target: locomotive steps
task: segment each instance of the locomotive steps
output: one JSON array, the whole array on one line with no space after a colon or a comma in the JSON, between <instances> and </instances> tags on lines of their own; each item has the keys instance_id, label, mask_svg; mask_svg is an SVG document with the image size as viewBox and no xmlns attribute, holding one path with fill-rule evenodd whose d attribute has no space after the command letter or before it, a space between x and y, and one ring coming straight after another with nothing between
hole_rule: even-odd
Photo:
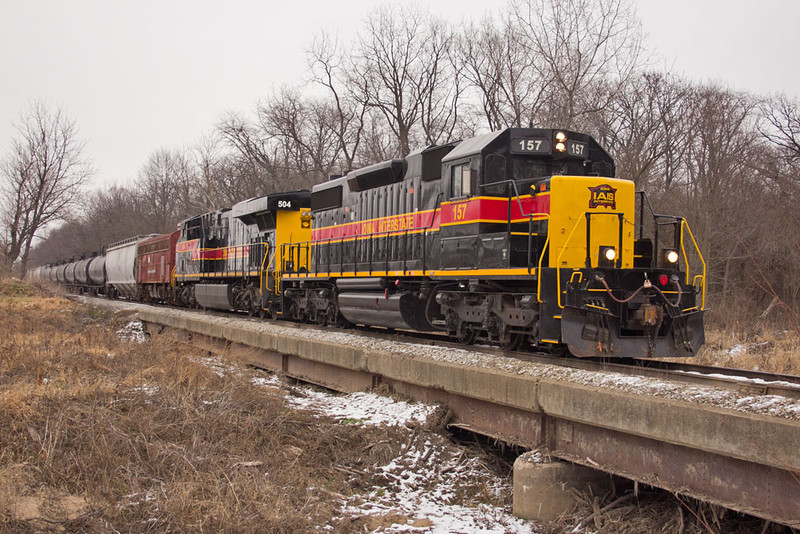
<instances>
[{"instance_id":1,"label":"locomotive steps","mask_svg":"<svg viewBox=\"0 0 800 534\"><path fill-rule=\"evenodd\" d=\"M300 328L296 326L230 317L210 316L186 311L145 307L138 312L152 334L170 332L214 349L239 355L259 366L342 391L355 391L383 384L416 400L445 403L453 413L452 424L532 449L546 450L548 455L791 526L800 528L800 449L800 402L772 395L749 395L735 391L673 383L662 379L578 370L538 363L520 361L474 351L373 339L345 332ZM522 516L544 518L564 511L558 494L529 491L532 486L561 475L527 462L517 462L515 469L515 512Z\"/></svg>"}]
</instances>

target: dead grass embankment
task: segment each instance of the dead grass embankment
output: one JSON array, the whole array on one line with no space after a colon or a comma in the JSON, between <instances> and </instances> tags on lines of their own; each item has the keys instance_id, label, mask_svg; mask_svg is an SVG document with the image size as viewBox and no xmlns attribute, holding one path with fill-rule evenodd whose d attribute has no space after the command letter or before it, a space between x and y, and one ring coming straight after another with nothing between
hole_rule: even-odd
<instances>
[{"instance_id":1,"label":"dead grass embankment","mask_svg":"<svg viewBox=\"0 0 800 534\"><path fill-rule=\"evenodd\" d=\"M371 477L352 477L354 470L341 468L373 463L392 451L373 443L402 445L408 433L394 428L353 428L287 408L283 396L256 386L240 373L216 369L202 362L205 353L163 340L141 343L121 340L117 334L131 317L88 309L59 297L45 295L32 287L0 285L0 531L141 532L207 531L212 532L305 532L330 524L329 532L349 532L363 529L363 523L340 515L341 497L369 486Z\"/></svg>"}]
</instances>

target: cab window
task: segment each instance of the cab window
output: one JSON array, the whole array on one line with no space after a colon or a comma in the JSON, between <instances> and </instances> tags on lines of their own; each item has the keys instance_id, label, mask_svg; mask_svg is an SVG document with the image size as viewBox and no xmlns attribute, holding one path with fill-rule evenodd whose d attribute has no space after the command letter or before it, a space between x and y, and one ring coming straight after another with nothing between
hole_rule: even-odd
<instances>
[{"instance_id":1,"label":"cab window","mask_svg":"<svg viewBox=\"0 0 800 534\"><path fill-rule=\"evenodd\" d=\"M466 196L471 195L471 171L468 163L451 167L451 198Z\"/></svg>"}]
</instances>

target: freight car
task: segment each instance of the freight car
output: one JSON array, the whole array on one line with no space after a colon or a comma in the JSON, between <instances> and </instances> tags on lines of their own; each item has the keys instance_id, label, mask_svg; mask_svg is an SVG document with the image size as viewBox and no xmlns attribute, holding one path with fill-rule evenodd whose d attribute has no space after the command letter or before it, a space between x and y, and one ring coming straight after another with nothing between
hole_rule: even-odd
<instances>
[{"instance_id":1,"label":"freight car","mask_svg":"<svg viewBox=\"0 0 800 534\"><path fill-rule=\"evenodd\" d=\"M55 265L44 265L31 270L29 276L35 280L64 284L69 291L80 294L88 293L94 295L102 292L105 279L104 268L104 257L96 255L88 258L84 257L77 260L71 260Z\"/></svg>"},{"instance_id":2,"label":"freight car","mask_svg":"<svg viewBox=\"0 0 800 534\"><path fill-rule=\"evenodd\" d=\"M92 295L104 294L105 292L106 277L105 264L105 255L94 255L89 261L87 267L87 278L86 291Z\"/></svg>"},{"instance_id":3,"label":"freight car","mask_svg":"<svg viewBox=\"0 0 800 534\"><path fill-rule=\"evenodd\" d=\"M132 237L109 245L106 250L105 261L106 282L105 293L108 298L116 298L121 296L133 300L138 300L140 293L136 278L136 271L135 267L139 243L156 236L156 234Z\"/></svg>"},{"instance_id":4,"label":"freight car","mask_svg":"<svg viewBox=\"0 0 800 534\"><path fill-rule=\"evenodd\" d=\"M180 232L176 231L171 233L157 236L144 240L138 243L136 262L135 266L139 300L145 302L153 302L170 303L174 301L173 280L175 261L175 251Z\"/></svg>"},{"instance_id":5,"label":"freight car","mask_svg":"<svg viewBox=\"0 0 800 534\"><path fill-rule=\"evenodd\" d=\"M424 331L439 330L464 343L482 340L511 349L526 346L559 352L566 348L576 356L676 357L693 355L704 341L703 324L705 266L684 218L650 213L645 225L646 196L635 193L632 181L614 178L614 160L588 135L562 130L514 128L495 132L456 143L426 148L408 156L357 170L313 188L310 202L314 226L310 241L286 244L281 253L288 266L296 258L308 269L287 268L282 279L284 295L289 301L282 314L316 322L343 322ZM697 264L693 274L688 263L691 255Z\"/></svg>"}]
</instances>

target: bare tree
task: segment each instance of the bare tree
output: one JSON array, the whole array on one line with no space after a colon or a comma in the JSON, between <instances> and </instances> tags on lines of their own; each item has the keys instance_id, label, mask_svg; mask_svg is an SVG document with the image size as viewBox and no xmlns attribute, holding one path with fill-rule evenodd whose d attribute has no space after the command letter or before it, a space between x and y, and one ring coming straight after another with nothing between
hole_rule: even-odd
<instances>
[{"instance_id":1,"label":"bare tree","mask_svg":"<svg viewBox=\"0 0 800 534\"><path fill-rule=\"evenodd\" d=\"M550 82L542 76L544 69L535 65L537 55L528 53L528 48L524 42L525 37L518 24L507 18L501 22L502 26L499 30L493 21L488 18L478 24L471 24L459 39L459 55L463 68L463 75L470 85L479 95L482 111L490 130L496 130L506 127L523 127L540 114Z\"/></svg>"},{"instance_id":2,"label":"bare tree","mask_svg":"<svg viewBox=\"0 0 800 534\"><path fill-rule=\"evenodd\" d=\"M193 214L191 207L197 203L193 199L196 189L196 174L191 161L183 151L173 151L162 149L152 154L140 172L135 188L136 194L140 201L143 214L153 232L164 233L175 230L176 222Z\"/></svg>"},{"instance_id":3,"label":"bare tree","mask_svg":"<svg viewBox=\"0 0 800 534\"><path fill-rule=\"evenodd\" d=\"M637 188L654 192L659 189L668 189L676 174L676 154L683 155L689 128L684 111L688 92L681 80L659 73L646 73L638 76L617 92L604 109L592 115L593 128L601 144L615 156L618 174L622 177L633 180Z\"/></svg>"},{"instance_id":4,"label":"bare tree","mask_svg":"<svg viewBox=\"0 0 800 534\"><path fill-rule=\"evenodd\" d=\"M344 61L341 56L337 42L332 40L327 34L321 34L315 38L307 53L312 82L326 89L330 96L334 110L330 117L332 121L328 128L337 144L343 160L342 168L343 172L353 169L360 146L365 125L365 119L368 109L365 103L353 98L354 91L348 89L347 74L343 68Z\"/></svg>"},{"instance_id":5,"label":"bare tree","mask_svg":"<svg viewBox=\"0 0 800 534\"><path fill-rule=\"evenodd\" d=\"M253 176L248 170L250 166L242 155L227 150L222 137L218 131L214 131L209 134L203 136L194 147L193 151L198 178L195 190L194 202L191 211L196 214L212 211L222 206L230 206L243 199L254 195L253 191L258 191L257 184L247 179Z\"/></svg>"},{"instance_id":6,"label":"bare tree","mask_svg":"<svg viewBox=\"0 0 800 534\"><path fill-rule=\"evenodd\" d=\"M263 132L275 142L279 143L289 165L297 175L296 184L301 187L309 187L318 182L326 180L332 172L341 165L343 144L341 143L339 109L328 101L316 98L303 97L297 90L284 88L270 100L258 106L258 117Z\"/></svg>"},{"instance_id":7,"label":"bare tree","mask_svg":"<svg viewBox=\"0 0 800 534\"><path fill-rule=\"evenodd\" d=\"M769 141L778 147L785 153L787 158L800 163L800 107L797 102L784 95L779 95L764 102L761 107L761 111L767 122L766 126L760 128L762 135Z\"/></svg>"},{"instance_id":8,"label":"bare tree","mask_svg":"<svg viewBox=\"0 0 800 534\"><path fill-rule=\"evenodd\" d=\"M231 113L217 125L217 130L223 138L240 156L239 175L240 180L253 186L271 192L279 189L279 178L277 174L277 157L273 148L260 130L257 125L234 113Z\"/></svg>"},{"instance_id":9,"label":"bare tree","mask_svg":"<svg viewBox=\"0 0 800 534\"><path fill-rule=\"evenodd\" d=\"M31 105L16 126L18 137L14 139L9 153L2 163L2 180L3 233L0 249L2 253L2 266L5 272L10 272L13 263L19 259L22 276L26 273L29 254L35 237L50 224L66 217L74 206L80 188L91 174L91 169L83 157L84 144L78 137L78 128L60 107L52 113L42 101Z\"/></svg>"},{"instance_id":10,"label":"bare tree","mask_svg":"<svg viewBox=\"0 0 800 534\"><path fill-rule=\"evenodd\" d=\"M427 46L425 52L426 58L422 65L422 74L417 90L418 97L421 103L420 126L423 132L425 145L435 145L450 141L457 135L458 129L463 127L459 110L462 94L465 89L462 79L463 68L455 50L456 37L448 26L441 20L432 19L427 29Z\"/></svg>"},{"instance_id":11,"label":"bare tree","mask_svg":"<svg viewBox=\"0 0 800 534\"><path fill-rule=\"evenodd\" d=\"M407 155L410 151L414 130L427 114L427 131L423 133L427 139L439 139L448 128L453 119L444 119L435 111L426 106L440 106L448 97L448 91L442 87L442 77L448 60L445 50L449 38L443 24L411 8L400 8L382 7L371 14L365 23L366 33L358 37L348 70L348 82L353 98L364 105L379 111L396 140L398 155ZM450 92L449 97L454 98L458 92Z\"/></svg>"},{"instance_id":12,"label":"bare tree","mask_svg":"<svg viewBox=\"0 0 800 534\"><path fill-rule=\"evenodd\" d=\"M527 48L526 52L537 58L533 65L540 70L539 76L551 83L547 98L551 110L544 116L545 121L563 128L573 128L582 126L580 121L587 115L603 108L611 97L626 83L641 65L643 53L641 26L628 0L512 0L512 14L525 38L518 43Z\"/></svg>"},{"instance_id":13,"label":"bare tree","mask_svg":"<svg viewBox=\"0 0 800 534\"><path fill-rule=\"evenodd\" d=\"M679 211L687 214L697 238L703 243L709 269L708 285L720 299L734 298L739 294L741 281L746 279L739 270L746 259L743 246L756 246L761 238L761 232L752 215L753 206L757 204L761 197L753 192L760 190L761 180L751 162L755 160L760 147L755 121L755 103L750 96L714 86L695 87L687 97L685 110L690 121L687 129L691 132L684 157L684 175L674 186L674 200L680 192L686 203Z\"/></svg>"}]
</instances>

